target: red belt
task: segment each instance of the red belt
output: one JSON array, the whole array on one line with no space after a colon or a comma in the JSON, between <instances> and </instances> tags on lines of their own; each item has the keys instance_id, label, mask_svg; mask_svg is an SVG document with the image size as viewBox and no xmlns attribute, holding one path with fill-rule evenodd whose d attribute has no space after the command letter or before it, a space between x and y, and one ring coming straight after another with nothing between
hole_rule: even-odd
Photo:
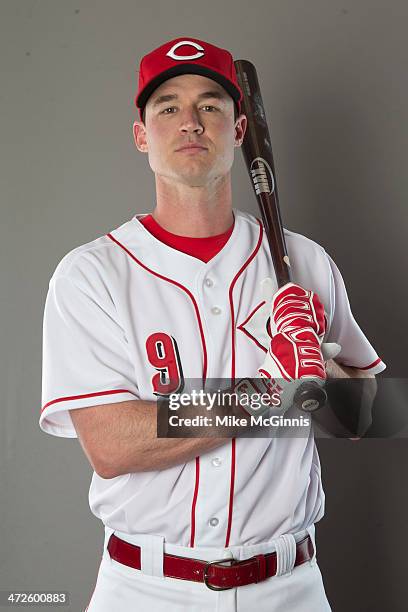
<instances>
[{"instance_id":1,"label":"red belt","mask_svg":"<svg viewBox=\"0 0 408 612\"><path fill-rule=\"evenodd\" d=\"M275 575L277 570L277 558L276 551L270 553L256 555L246 560L238 561L230 558L212 561L207 561L191 558L181 557L165 553L163 564L164 576L179 579L205 583L207 587L213 590L224 590L259 582ZM116 561L129 567L139 570L141 569L141 547L124 541L112 534L109 540L107 548L111 558ZM296 544L296 555L294 567L312 559L314 552L313 544L309 535Z\"/></svg>"}]
</instances>

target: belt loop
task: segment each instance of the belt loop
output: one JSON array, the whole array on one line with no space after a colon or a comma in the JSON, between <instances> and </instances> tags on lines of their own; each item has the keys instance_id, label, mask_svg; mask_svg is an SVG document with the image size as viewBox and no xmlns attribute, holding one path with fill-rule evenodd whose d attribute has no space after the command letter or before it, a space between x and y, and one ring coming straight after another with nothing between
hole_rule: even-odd
<instances>
[{"instance_id":1,"label":"belt loop","mask_svg":"<svg viewBox=\"0 0 408 612\"><path fill-rule=\"evenodd\" d=\"M257 583L262 581L266 579L266 559L264 554L259 554L254 556L257 560L258 564L258 576Z\"/></svg>"},{"instance_id":2,"label":"belt loop","mask_svg":"<svg viewBox=\"0 0 408 612\"><path fill-rule=\"evenodd\" d=\"M296 555L296 542L294 536L291 534L282 534L276 541L277 567L276 575L291 574L295 563Z\"/></svg>"},{"instance_id":3,"label":"belt loop","mask_svg":"<svg viewBox=\"0 0 408 612\"><path fill-rule=\"evenodd\" d=\"M163 560L164 544L164 536L152 535L144 535L140 538L141 554L141 571L145 574L160 577L164 576Z\"/></svg>"},{"instance_id":4,"label":"belt loop","mask_svg":"<svg viewBox=\"0 0 408 612\"><path fill-rule=\"evenodd\" d=\"M315 530L315 526L313 522L312 524L307 527L306 528L306 532L307 531L312 541L313 547L313 555L312 560L311 558L309 562L312 566L313 565L317 563L316 554Z\"/></svg>"}]
</instances>

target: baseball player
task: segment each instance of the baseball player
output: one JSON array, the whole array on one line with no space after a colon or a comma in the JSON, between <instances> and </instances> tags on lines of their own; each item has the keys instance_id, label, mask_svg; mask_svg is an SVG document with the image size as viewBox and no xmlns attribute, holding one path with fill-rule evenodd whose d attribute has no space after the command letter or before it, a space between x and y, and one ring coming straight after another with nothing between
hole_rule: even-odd
<instances>
[{"instance_id":1,"label":"baseball player","mask_svg":"<svg viewBox=\"0 0 408 612\"><path fill-rule=\"evenodd\" d=\"M134 611L268 611L321 612L330 610L316 558L315 525L325 513L320 464L312 429L303 437L158 439L156 433L157 399L181 388L185 379L238 379L273 375L272 361L292 381L307 375L322 380L327 376L372 377L386 368L353 317L342 277L334 262L321 246L304 236L284 230L295 282L278 290L262 222L232 206L230 173L235 149L243 143L247 119L240 111L241 96L230 52L193 38L178 38L162 45L141 59L136 103L141 116L133 125L136 148L146 154L155 177L156 203L152 213L137 214L111 232L71 251L60 261L51 279L44 313L43 382L40 426L46 433L78 439L94 470L89 495L90 509L105 525L105 540L96 585L87 610L91 612ZM321 342L337 342L341 349L335 360L323 360ZM306 347L314 354L307 364L298 359ZM265 299L263 281L267 278L272 299Z\"/></svg>"}]
</instances>

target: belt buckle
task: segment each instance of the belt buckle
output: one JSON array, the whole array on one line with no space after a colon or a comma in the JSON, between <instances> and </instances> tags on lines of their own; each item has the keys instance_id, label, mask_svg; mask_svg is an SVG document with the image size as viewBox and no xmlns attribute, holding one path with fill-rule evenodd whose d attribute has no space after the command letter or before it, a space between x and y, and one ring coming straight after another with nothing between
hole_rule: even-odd
<instances>
[{"instance_id":1,"label":"belt buckle","mask_svg":"<svg viewBox=\"0 0 408 612\"><path fill-rule=\"evenodd\" d=\"M204 583L210 590L217 591L223 591L231 589L235 587L216 587L212 585L208 582L209 577L208 576L208 571L210 566L220 564L226 563L230 563L232 567L237 561L233 558L227 558L225 559L221 559L207 562L204 568Z\"/></svg>"}]
</instances>

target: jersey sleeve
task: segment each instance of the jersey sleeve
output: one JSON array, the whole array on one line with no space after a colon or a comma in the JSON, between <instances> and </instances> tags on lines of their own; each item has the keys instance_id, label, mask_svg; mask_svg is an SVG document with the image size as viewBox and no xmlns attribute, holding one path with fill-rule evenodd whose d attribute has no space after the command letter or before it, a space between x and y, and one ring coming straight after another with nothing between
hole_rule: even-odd
<instances>
[{"instance_id":1,"label":"jersey sleeve","mask_svg":"<svg viewBox=\"0 0 408 612\"><path fill-rule=\"evenodd\" d=\"M50 282L44 310L43 331L42 404L39 424L43 431L60 437L77 437L70 415L69 410L90 406L139 399L138 391L128 345L124 331L120 324L113 301L103 283L81 284L66 275L54 275Z\"/></svg>"},{"instance_id":2,"label":"jersey sleeve","mask_svg":"<svg viewBox=\"0 0 408 612\"><path fill-rule=\"evenodd\" d=\"M387 366L378 355L373 347L370 343L353 316L344 282L340 272L337 266L331 257L326 253L331 272L330 287L330 294L331 314L328 329L325 339L326 342L336 342L341 345L341 351L335 359L337 362L346 366L355 367L366 371L372 374L377 374L383 371Z\"/></svg>"}]
</instances>

